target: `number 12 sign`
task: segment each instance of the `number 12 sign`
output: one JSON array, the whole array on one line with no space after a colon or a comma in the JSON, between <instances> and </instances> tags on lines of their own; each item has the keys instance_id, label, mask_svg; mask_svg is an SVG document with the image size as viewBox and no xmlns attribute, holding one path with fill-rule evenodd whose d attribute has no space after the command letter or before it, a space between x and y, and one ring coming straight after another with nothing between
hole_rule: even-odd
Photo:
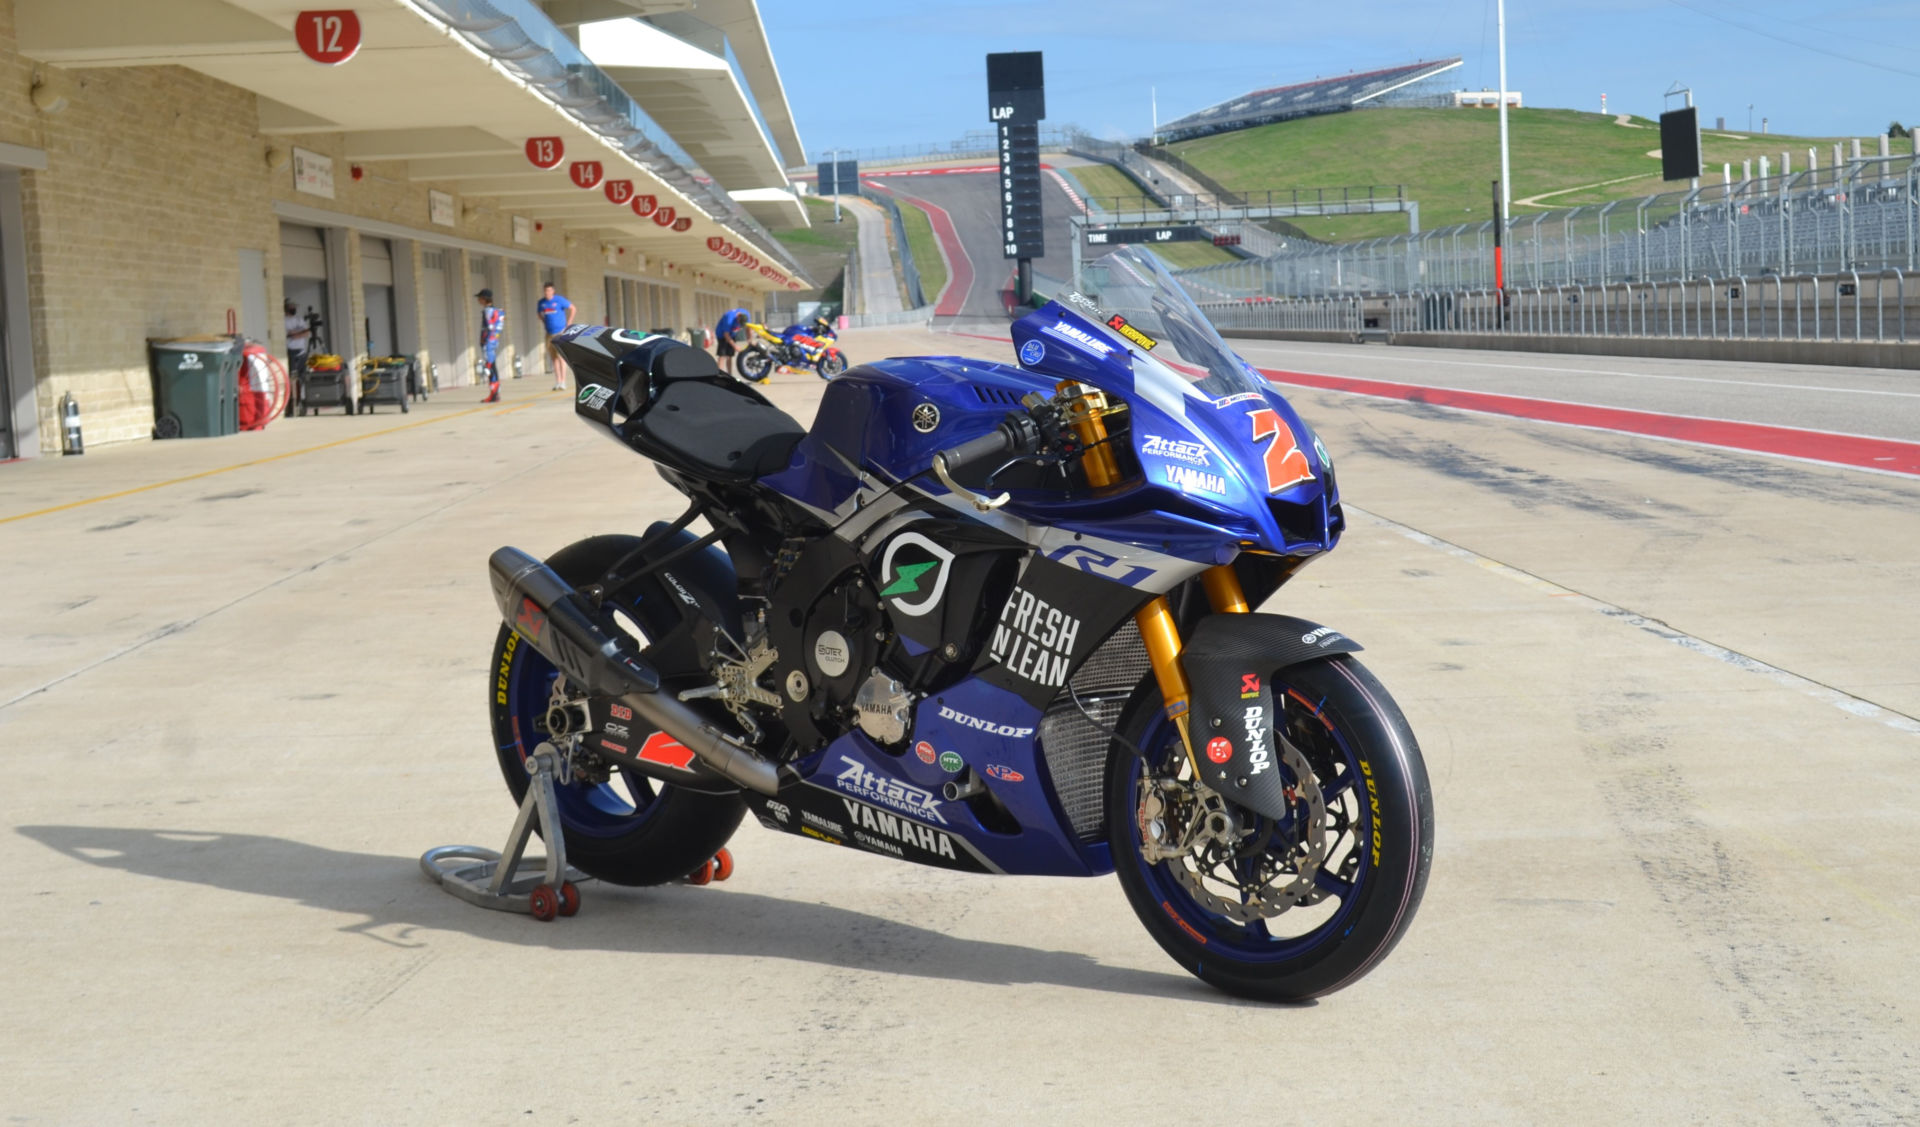
<instances>
[{"instance_id":1,"label":"number 12 sign","mask_svg":"<svg viewBox=\"0 0 1920 1127\"><path fill-rule=\"evenodd\" d=\"M303 54L317 62L330 65L345 63L355 55L361 44L361 25L356 13L351 10L309 10L298 13L295 25L296 41Z\"/></svg>"}]
</instances>

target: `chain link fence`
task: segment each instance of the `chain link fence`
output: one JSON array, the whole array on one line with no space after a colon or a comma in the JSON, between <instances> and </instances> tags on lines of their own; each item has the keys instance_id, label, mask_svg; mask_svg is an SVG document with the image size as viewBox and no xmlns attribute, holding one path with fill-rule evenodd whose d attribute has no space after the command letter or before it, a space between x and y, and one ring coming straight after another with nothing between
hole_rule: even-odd
<instances>
[{"instance_id":1,"label":"chain link fence","mask_svg":"<svg viewBox=\"0 0 1920 1127\"><path fill-rule=\"evenodd\" d=\"M1833 276L1850 271L1872 274L1891 268L1914 272L1920 223L1920 161L1908 155L1864 158L1795 173L1522 216L1510 224L1505 242L1505 283L1510 288L1679 282L1699 278ZM1293 244L1270 257L1177 272L1189 287L1221 298L1326 296L1493 289L1493 224L1489 221L1355 243Z\"/></svg>"}]
</instances>

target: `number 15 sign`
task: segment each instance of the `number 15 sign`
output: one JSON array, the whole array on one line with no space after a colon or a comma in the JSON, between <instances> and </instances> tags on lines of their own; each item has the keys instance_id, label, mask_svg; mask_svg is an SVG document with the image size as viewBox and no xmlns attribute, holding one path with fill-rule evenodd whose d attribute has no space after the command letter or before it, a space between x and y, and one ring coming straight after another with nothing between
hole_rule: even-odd
<instances>
[{"instance_id":1,"label":"number 15 sign","mask_svg":"<svg viewBox=\"0 0 1920 1127\"><path fill-rule=\"evenodd\" d=\"M361 25L356 13L351 10L309 10L298 13L295 25L296 41L303 54L317 62L330 65L345 63L355 55L361 44Z\"/></svg>"}]
</instances>

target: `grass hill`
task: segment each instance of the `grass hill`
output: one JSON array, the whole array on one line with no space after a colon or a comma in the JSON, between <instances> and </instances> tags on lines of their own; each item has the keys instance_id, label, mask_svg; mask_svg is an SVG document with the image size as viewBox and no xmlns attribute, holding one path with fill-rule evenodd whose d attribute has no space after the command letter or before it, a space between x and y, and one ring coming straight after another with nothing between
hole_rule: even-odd
<instances>
[{"instance_id":1,"label":"grass hill","mask_svg":"<svg viewBox=\"0 0 1920 1127\"><path fill-rule=\"evenodd\" d=\"M1405 183L1409 197L1419 201L1424 230L1480 220L1491 215L1491 181L1499 176L1498 115L1482 110L1384 108L1305 118L1179 143L1169 148L1232 190ZM1538 210L1638 197L1685 186L1660 181L1658 123L1634 116L1623 126L1612 116L1571 110L1519 109L1509 114L1515 221ZM1702 131L1703 154L1711 179L1718 180L1722 163L1731 163L1737 177L1743 160L1768 156L1777 168L1781 151L1791 152L1794 170L1806 169L1808 147L1818 147L1821 166L1829 164L1833 139ZM1387 214L1297 219L1292 222L1316 237L1345 241L1406 232L1405 216ZM1863 153L1877 153L1877 140L1863 137ZM1895 153L1911 152L1909 140L1894 141Z\"/></svg>"},{"instance_id":2,"label":"grass hill","mask_svg":"<svg viewBox=\"0 0 1920 1127\"><path fill-rule=\"evenodd\" d=\"M846 259L857 244L857 223L853 215L843 210L843 221L837 225L833 222L834 206L831 200L806 195L802 199L812 226L769 231L787 249L802 268L822 288L797 294L798 300L821 300L836 303L840 300Z\"/></svg>"}]
</instances>

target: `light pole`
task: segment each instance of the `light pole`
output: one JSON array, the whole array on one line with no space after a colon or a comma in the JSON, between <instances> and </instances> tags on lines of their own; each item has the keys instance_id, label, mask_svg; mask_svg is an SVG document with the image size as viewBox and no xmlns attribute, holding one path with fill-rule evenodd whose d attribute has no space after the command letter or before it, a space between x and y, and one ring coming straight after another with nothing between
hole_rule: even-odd
<instances>
[{"instance_id":1,"label":"light pole","mask_svg":"<svg viewBox=\"0 0 1920 1127\"><path fill-rule=\"evenodd\" d=\"M1500 188L1497 204L1495 243L1495 284L1502 325L1504 326L1504 264L1502 260L1503 237L1508 221L1511 203L1511 183L1508 116L1508 104L1504 0L1498 0L1497 13L1499 68L1499 96L1498 111L1500 146Z\"/></svg>"},{"instance_id":2,"label":"light pole","mask_svg":"<svg viewBox=\"0 0 1920 1127\"><path fill-rule=\"evenodd\" d=\"M1753 116L1754 104L1750 103L1748 108L1749 112L1749 119L1748 126L1749 134L1752 134L1753 124Z\"/></svg>"}]
</instances>

